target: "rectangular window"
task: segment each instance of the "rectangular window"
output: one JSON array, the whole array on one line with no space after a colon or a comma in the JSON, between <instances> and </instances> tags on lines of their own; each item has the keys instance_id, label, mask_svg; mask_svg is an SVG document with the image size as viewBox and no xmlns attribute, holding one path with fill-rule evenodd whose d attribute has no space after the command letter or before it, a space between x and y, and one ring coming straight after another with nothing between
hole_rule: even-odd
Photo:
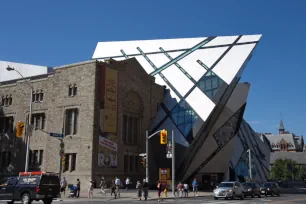
<instances>
[{"instance_id":1,"label":"rectangular window","mask_svg":"<svg viewBox=\"0 0 306 204\"><path fill-rule=\"evenodd\" d=\"M14 119L11 115L10 117L0 117L0 133L6 133L13 132L14 128L13 129Z\"/></svg>"},{"instance_id":2,"label":"rectangular window","mask_svg":"<svg viewBox=\"0 0 306 204\"><path fill-rule=\"evenodd\" d=\"M128 129L127 127L128 131L128 139L127 143L130 143L128 144L132 143L132 117L128 117Z\"/></svg>"},{"instance_id":3,"label":"rectangular window","mask_svg":"<svg viewBox=\"0 0 306 204\"><path fill-rule=\"evenodd\" d=\"M128 155L124 155L124 172L127 172L128 170Z\"/></svg>"},{"instance_id":4,"label":"rectangular window","mask_svg":"<svg viewBox=\"0 0 306 204\"><path fill-rule=\"evenodd\" d=\"M134 171L134 156L130 156L129 160L130 158L129 165L129 171L132 172Z\"/></svg>"},{"instance_id":5,"label":"rectangular window","mask_svg":"<svg viewBox=\"0 0 306 204\"><path fill-rule=\"evenodd\" d=\"M69 170L69 157L70 155L69 154L65 154L65 161L63 167L63 172L65 172Z\"/></svg>"},{"instance_id":6,"label":"rectangular window","mask_svg":"<svg viewBox=\"0 0 306 204\"><path fill-rule=\"evenodd\" d=\"M77 88L76 84L73 88L73 95L76 96L77 94Z\"/></svg>"},{"instance_id":7,"label":"rectangular window","mask_svg":"<svg viewBox=\"0 0 306 204\"><path fill-rule=\"evenodd\" d=\"M71 158L72 156L71 161L71 167L70 172L72 172L76 170L76 153L72 153L74 154L71 154Z\"/></svg>"},{"instance_id":8,"label":"rectangular window","mask_svg":"<svg viewBox=\"0 0 306 204\"><path fill-rule=\"evenodd\" d=\"M38 163L38 150L34 150L34 155L33 159L34 161L33 160L34 165L37 165Z\"/></svg>"},{"instance_id":9,"label":"rectangular window","mask_svg":"<svg viewBox=\"0 0 306 204\"><path fill-rule=\"evenodd\" d=\"M39 101L43 101L44 95L44 93L40 93L39 96Z\"/></svg>"},{"instance_id":10,"label":"rectangular window","mask_svg":"<svg viewBox=\"0 0 306 204\"><path fill-rule=\"evenodd\" d=\"M72 92L72 86L69 86L68 96L72 96L73 95Z\"/></svg>"},{"instance_id":11,"label":"rectangular window","mask_svg":"<svg viewBox=\"0 0 306 204\"><path fill-rule=\"evenodd\" d=\"M38 129L44 129L45 127L45 114L43 113L35 113L37 114L32 114L31 123L33 125Z\"/></svg>"},{"instance_id":12,"label":"rectangular window","mask_svg":"<svg viewBox=\"0 0 306 204\"><path fill-rule=\"evenodd\" d=\"M77 134L78 126L78 109L69 109L67 110L66 111L66 119L65 134L68 135L73 135Z\"/></svg>"},{"instance_id":13,"label":"rectangular window","mask_svg":"<svg viewBox=\"0 0 306 204\"><path fill-rule=\"evenodd\" d=\"M42 165L43 163L43 155L44 151L42 150L40 150L39 159L39 165Z\"/></svg>"}]
</instances>

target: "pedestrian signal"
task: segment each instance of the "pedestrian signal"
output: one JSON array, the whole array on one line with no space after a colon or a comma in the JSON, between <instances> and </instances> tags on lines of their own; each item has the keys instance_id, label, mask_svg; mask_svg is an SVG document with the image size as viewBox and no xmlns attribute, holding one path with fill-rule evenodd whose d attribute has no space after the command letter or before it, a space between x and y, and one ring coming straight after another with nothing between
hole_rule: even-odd
<instances>
[{"instance_id":1,"label":"pedestrian signal","mask_svg":"<svg viewBox=\"0 0 306 204\"><path fill-rule=\"evenodd\" d=\"M160 136L160 144L167 144L168 141L167 136L167 130L163 129L162 131L161 129Z\"/></svg>"},{"instance_id":2,"label":"pedestrian signal","mask_svg":"<svg viewBox=\"0 0 306 204\"><path fill-rule=\"evenodd\" d=\"M16 129L16 137L18 137L18 138L22 137L24 130L24 122L22 122L18 121Z\"/></svg>"}]
</instances>

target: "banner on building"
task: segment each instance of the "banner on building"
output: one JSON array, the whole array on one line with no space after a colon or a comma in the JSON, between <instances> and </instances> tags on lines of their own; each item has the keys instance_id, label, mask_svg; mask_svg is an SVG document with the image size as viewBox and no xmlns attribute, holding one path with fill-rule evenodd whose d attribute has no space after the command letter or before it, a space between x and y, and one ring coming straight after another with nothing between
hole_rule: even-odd
<instances>
[{"instance_id":1,"label":"banner on building","mask_svg":"<svg viewBox=\"0 0 306 204\"><path fill-rule=\"evenodd\" d=\"M117 151L118 151L117 147L118 141L118 137L115 135L110 133L106 133L102 135L104 136L99 136L99 145L98 162L98 166L100 167L104 167L113 168L117 167Z\"/></svg>"},{"instance_id":2,"label":"banner on building","mask_svg":"<svg viewBox=\"0 0 306 204\"><path fill-rule=\"evenodd\" d=\"M159 168L159 179L162 185L168 189L170 189L171 185L172 181L171 183L170 168Z\"/></svg>"},{"instance_id":3,"label":"banner on building","mask_svg":"<svg viewBox=\"0 0 306 204\"><path fill-rule=\"evenodd\" d=\"M103 132L107 132L115 134L117 133L117 71L109 68L105 67L105 86L104 109Z\"/></svg>"}]
</instances>

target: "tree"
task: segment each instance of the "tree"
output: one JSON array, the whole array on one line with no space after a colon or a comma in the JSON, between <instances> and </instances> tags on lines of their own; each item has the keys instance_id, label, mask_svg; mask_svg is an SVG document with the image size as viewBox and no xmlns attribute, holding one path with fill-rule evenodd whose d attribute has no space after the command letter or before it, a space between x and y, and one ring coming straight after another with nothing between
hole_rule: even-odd
<instances>
[{"instance_id":1,"label":"tree","mask_svg":"<svg viewBox=\"0 0 306 204\"><path fill-rule=\"evenodd\" d=\"M298 173L299 173L296 162L294 160L288 159L277 159L271 169L270 174L270 179L277 180L293 180L296 178L298 178Z\"/></svg>"},{"instance_id":2,"label":"tree","mask_svg":"<svg viewBox=\"0 0 306 204\"><path fill-rule=\"evenodd\" d=\"M298 178L296 179L301 180L305 180L306 178L306 165L301 165L298 173Z\"/></svg>"}]
</instances>

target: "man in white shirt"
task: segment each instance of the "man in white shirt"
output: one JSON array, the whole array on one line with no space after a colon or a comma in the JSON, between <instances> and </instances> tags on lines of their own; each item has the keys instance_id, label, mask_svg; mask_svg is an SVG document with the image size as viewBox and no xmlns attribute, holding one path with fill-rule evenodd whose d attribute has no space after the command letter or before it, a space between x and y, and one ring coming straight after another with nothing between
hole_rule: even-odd
<instances>
[{"instance_id":1,"label":"man in white shirt","mask_svg":"<svg viewBox=\"0 0 306 204\"><path fill-rule=\"evenodd\" d=\"M119 196L117 197L120 197L120 190L121 182L119 178L117 177L116 176L115 182L116 188L116 192L118 193L115 193Z\"/></svg>"}]
</instances>

